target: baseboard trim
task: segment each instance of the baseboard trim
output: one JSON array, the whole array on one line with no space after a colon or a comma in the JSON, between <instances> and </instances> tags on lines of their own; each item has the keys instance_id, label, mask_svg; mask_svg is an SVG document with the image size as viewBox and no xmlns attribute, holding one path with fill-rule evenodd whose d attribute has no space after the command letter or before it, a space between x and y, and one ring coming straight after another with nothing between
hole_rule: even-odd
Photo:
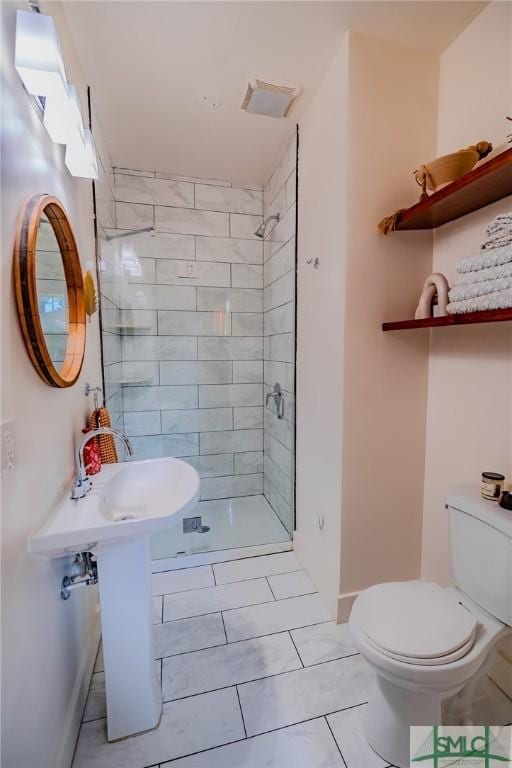
<instances>
[{"instance_id":1,"label":"baseboard trim","mask_svg":"<svg viewBox=\"0 0 512 768\"><path fill-rule=\"evenodd\" d=\"M336 619L337 623L346 623L349 619L353 603L360 593L356 591L343 594L338 596L337 605L337 617Z\"/></svg>"},{"instance_id":2,"label":"baseboard trim","mask_svg":"<svg viewBox=\"0 0 512 768\"><path fill-rule=\"evenodd\" d=\"M59 757L56 768L70 768L73 758L83 713L88 693L100 639L100 615L98 605L89 626L89 641L87 650L83 655L76 676L67 712L67 716L62 729L62 741L58 753Z\"/></svg>"}]
</instances>

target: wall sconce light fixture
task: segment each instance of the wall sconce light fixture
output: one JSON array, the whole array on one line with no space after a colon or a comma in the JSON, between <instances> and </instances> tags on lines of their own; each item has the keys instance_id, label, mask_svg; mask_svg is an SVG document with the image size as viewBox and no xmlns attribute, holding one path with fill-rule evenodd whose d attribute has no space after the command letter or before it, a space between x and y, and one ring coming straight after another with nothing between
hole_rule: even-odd
<instances>
[{"instance_id":1,"label":"wall sconce light fixture","mask_svg":"<svg viewBox=\"0 0 512 768\"><path fill-rule=\"evenodd\" d=\"M27 90L31 95L44 98L44 109L43 122L53 142L66 145L65 163L72 176L94 179L98 177L98 170L95 146L91 131L83 127L80 101L76 87L67 81L58 35L52 17L38 12L17 10L15 58L15 66Z\"/></svg>"}]
</instances>

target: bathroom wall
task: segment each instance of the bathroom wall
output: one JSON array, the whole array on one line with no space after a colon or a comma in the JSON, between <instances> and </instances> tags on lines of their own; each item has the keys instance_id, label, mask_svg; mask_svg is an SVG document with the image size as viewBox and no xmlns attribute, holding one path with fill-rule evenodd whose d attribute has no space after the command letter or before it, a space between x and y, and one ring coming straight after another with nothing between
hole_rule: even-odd
<instances>
[{"instance_id":1,"label":"bathroom wall","mask_svg":"<svg viewBox=\"0 0 512 768\"><path fill-rule=\"evenodd\" d=\"M201 500L260 494L263 490L263 244L254 234L262 215L262 187L234 187L228 182L117 169L115 173L116 227L110 235L155 226L157 231L115 238L107 245L115 251L123 275L121 284L103 284L104 295L120 309L121 325L126 326L121 339L122 362L112 367L122 381L138 381L138 385L123 386L124 428L133 439L137 459L163 455L184 456L202 476Z\"/></svg>"},{"instance_id":2,"label":"bathroom wall","mask_svg":"<svg viewBox=\"0 0 512 768\"><path fill-rule=\"evenodd\" d=\"M295 547L333 616L346 621L356 592L377 581L418 577L420 566L428 344L428 332L408 335L382 334L382 321L412 316L424 278L432 269L432 233L403 233L385 238L376 227L382 217L419 198L411 172L422 160L435 154L438 61L435 56L352 32L335 58L300 126L298 262L297 471L297 527ZM318 270L306 261L319 257Z\"/></svg>"},{"instance_id":3,"label":"bathroom wall","mask_svg":"<svg viewBox=\"0 0 512 768\"><path fill-rule=\"evenodd\" d=\"M432 330L430 353L422 560L422 576L449 583L451 577L449 556L448 521L443 502L447 489L458 483L479 483L481 472L487 469L503 472L511 479L511 447L512 391L510 354L512 347L512 329L508 323ZM502 145L511 125L504 116L512 114L512 5L495 1L489 5L441 56L437 145L437 154L443 154L483 139L492 141L495 146ZM455 279L455 264L458 259L478 252L487 223L499 213L512 210L512 199L508 198L446 225L435 232L434 251L434 269L446 274L450 283ZM492 45L482 45L482 41L492 41Z\"/></svg>"},{"instance_id":4,"label":"bathroom wall","mask_svg":"<svg viewBox=\"0 0 512 768\"><path fill-rule=\"evenodd\" d=\"M340 554L343 369L345 226L346 110L347 46L345 42L335 56L305 114L300 122L299 159L298 166L299 186L297 324L297 486L296 505L297 528L294 539L294 549L321 594L323 601L335 618L337 611ZM319 270L306 262L317 257L321 260Z\"/></svg>"},{"instance_id":5,"label":"bathroom wall","mask_svg":"<svg viewBox=\"0 0 512 768\"><path fill-rule=\"evenodd\" d=\"M84 381L101 381L97 314L87 328L87 350L82 374L76 386L62 390L49 387L39 378L28 357L19 328L12 286L12 253L17 216L24 199L36 193L50 193L59 197L68 211L76 236L83 268L92 266L94 258L91 182L72 178L64 165L64 148L53 143L47 134L38 111L13 67L16 8L27 9L26 3L2 3L2 235L1 314L2 422L13 419L16 442L17 466L2 475L2 764L11 768L69 768L98 640L97 596L95 587L76 591L68 602L61 601L58 588L69 563L67 559L51 561L29 554L29 538L45 523L61 494L67 493L73 477L73 447L87 414L87 401L83 393ZM85 117L87 113L84 82L59 3L51 3L51 12L58 26L68 76L78 87Z\"/></svg>"},{"instance_id":6,"label":"bathroom wall","mask_svg":"<svg viewBox=\"0 0 512 768\"><path fill-rule=\"evenodd\" d=\"M349 50L347 196L347 229L344 364L343 471L340 608L340 617L347 617L355 593L377 582L418 578L420 566L428 355L428 332L382 333L382 321L413 317L421 287L432 266L432 234L428 231L382 235L376 227L380 220L397 209L414 203L420 197L411 172L423 161L435 155L438 56L357 33L349 33Z\"/></svg>"},{"instance_id":7,"label":"bathroom wall","mask_svg":"<svg viewBox=\"0 0 512 768\"><path fill-rule=\"evenodd\" d=\"M265 232L264 258L264 394L272 391L275 383L280 384L284 400L284 416L279 420L272 400L264 412L264 493L285 527L291 534L294 523L295 419L294 393L295 389L295 324L296 256L295 252L296 216L297 146L295 136L284 152L264 189L264 218L280 213L280 222L270 222Z\"/></svg>"},{"instance_id":8,"label":"bathroom wall","mask_svg":"<svg viewBox=\"0 0 512 768\"><path fill-rule=\"evenodd\" d=\"M422 555L422 577L444 583L451 582L448 521L443 502L447 489L458 483L478 484L482 470L501 471L511 480L512 373L511 368L512 330L509 323L433 330L431 335L428 389L427 426ZM504 135L510 132L510 124L504 117L512 114L512 5L495 1L489 5L441 56L437 145L437 154L443 154L483 139L503 148ZM512 210L511 197L436 229L434 244L434 269L446 274L450 283L455 279L455 264L458 259L478 252L486 226L496 214ZM512 696L512 643L502 650L494 676ZM486 568L483 561L474 567Z\"/></svg>"}]
</instances>

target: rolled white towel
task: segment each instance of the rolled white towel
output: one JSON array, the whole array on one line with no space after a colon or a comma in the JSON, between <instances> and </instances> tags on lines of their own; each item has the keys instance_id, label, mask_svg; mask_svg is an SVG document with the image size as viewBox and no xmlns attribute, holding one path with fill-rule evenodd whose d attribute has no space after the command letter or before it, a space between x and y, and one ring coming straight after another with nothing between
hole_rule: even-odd
<instances>
[{"instance_id":1,"label":"rolled white towel","mask_svg":"<svg viewBox=\"0 0 512 768\"><path fill-rule=\"evenodd\" d=\"M467 285L494 280L502 278L512 277L512 261L504 264L475 271L459 274L457 279L456 286L463 285Z\"/></svg>"},{"instance_id":2,"label":"rolled white towel","mask_svg":"<svg viewBox=\"0 0 512 768\"><path fill-rule=\"evenodd\" d=\"M471 312L508 308L512 308L512 289L509 289L486 295L450 303L448 304L447 309L448 314L452 315L457 314L463 314Z\"/></svg>"},{"instance_id":3,"label":"rolled white towel","mask_svg":"<svg viewBox=\"0 0 512 768\"><path fill-rule=\"evenodd\" d=\"M512 277L508 277L467 284L457 284L448 292L450 303L461 301L509 289L512 289Z\"/></svg>"},{"instance_id":4,"label":"rolled white towel","mask_svg":"<svg viewBox=\"0 0 512 768\"><path fill-rule=\"evenodd\" d=\"M456 267L457 272L464 273L481 270L501 265L512 262L512 243L502 247L481 251L479 255L464 258L457 262Z\"/></svg>"}]
</instances>

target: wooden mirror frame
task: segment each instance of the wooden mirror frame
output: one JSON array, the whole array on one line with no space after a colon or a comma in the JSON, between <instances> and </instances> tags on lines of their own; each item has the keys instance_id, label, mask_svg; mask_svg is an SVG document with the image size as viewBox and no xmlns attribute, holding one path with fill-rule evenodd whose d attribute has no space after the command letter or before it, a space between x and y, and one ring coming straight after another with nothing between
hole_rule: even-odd
<instances>
[{"instance_id":1,"label":"wooden mirror frame","mask_svg":"<svg viewBox=\"0 0 512 768\"><path fill-rule=\"evenodd\" d=\"M38 374L48 385L61 388L72 386L77 380L83 364L86 334L86 318L82 270L75 238L66 212L59 200L49 194L37 194L30 198L21 210L17 226L14 250L14 282L19 321L27 351ZM66 280L69 310L68 336L65 357L60 370L56 369L47 348L39 313L36 279L36 243L40 221L43 214L47 216L58 242Z\"/></svg>"}]
</instances>

